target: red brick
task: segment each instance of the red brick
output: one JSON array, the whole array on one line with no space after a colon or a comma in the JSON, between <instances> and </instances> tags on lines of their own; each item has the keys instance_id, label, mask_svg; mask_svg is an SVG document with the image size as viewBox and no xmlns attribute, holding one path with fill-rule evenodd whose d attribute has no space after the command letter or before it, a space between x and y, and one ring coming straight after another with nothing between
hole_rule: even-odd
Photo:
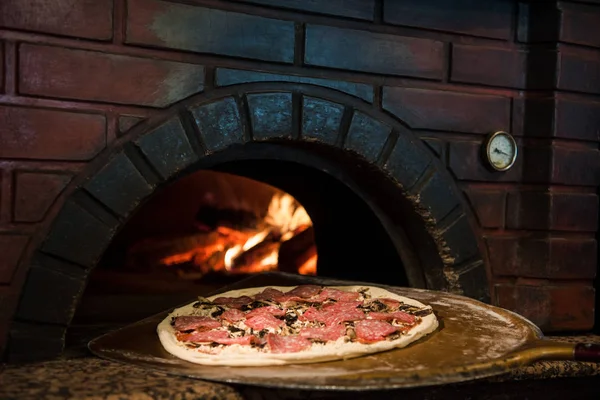
<instances>
[{"instance_id":1,"label":"red brick","mask_svg":"<svg viewBox=\"0 0 600 400\"><path fill-rule=\"evenodd\" d=\"M556 146L552 148L553 154L553 158L551 178L552 183L569 185L588 186L596 186L600 184L600 153L597 149L578 149Z\"/></svg>"},{"instance_id":2,"label":"red brick","mask_svg":"<svg viewBox=\"0 0 600 400\"><path fill-rule=\"evenodd\" d=\"M0 284L7 284L11 282L13 274L24 250L29 240L29 237L15 234L0 234L0 254L2 255L0 258Z\"/></svg>"},{"instance_id":3,"label":"red brick","mask_svg":"<svg viewBox=\"0 0 600 400\"><path fill-rule=\"evenodd\" d=\"M104 116L63 111L0 106L0 132L0 158L50 159L59 160L88 160L92 158L105 147L106 143L105 133L106 121Z\"/></svg>"},{"instance_id":4,"label":"red brick","mask_svg":"<svg viewBox=\"0 0 600 400\"><path fill-rule=\"evenodd\" d=\"M112 38L112 30L113 0L1 0L0 5L0 26L7 28L41 32L60 35L102 40L108 40Z\"/></svg>"},{"instance_id":5,"label":"red brick","mask_svg":"<svg viewBox=\"0 0 600 400\"><path fill-rule=\"evenodd\" d=\"M482 2L470 0L455 0L451 2L443 0L413 1L384 0L384 21L392 24L417 27L440 31L446 31L500 39L510 39L514 6L512 2L501 0L495 0Z\"/></svg>"},{"instance_id":6,"label":"red brick","mask_svg":"<svg viewBox=\"0 0 600 400\"><path fill-rule=\"evenodd\" d=\"M14 220L17 222L37 222L43 219L48 209L65 187L72 180L70 175L50 173L25 172L16 172L16 185L14 205Z\"/></svg>"},{"instance_id":7,"label":"red brick","mask_svg":"<svg viewBox=\"0 0 600 400\"><path fill-rule=\"evenodd\" d=\"M515 88L523 88L526 83L526 72L527 52L520 50L461 45L452 45L452 62L450 80L456 82L472 83Z\"/></svg>"},{"instance_id":8,"label":"red brick","mask_svg":"<svg viewBox=\"0 0 600 400\"><path fill-rule=\"evenodd\" d=\"M501 173L491 170L482 158L482 141L454 141L449 144L449 157L448 161L449 167L457 179L478 181L497 182L513 182L520 181L522 173L523 157L518 156L512 168L505 172Z\"/></svg>"},{"instance_id":9,"label":"red brick","mask_svg":"<svg viewBox=\"0 0 600 400\"><path fill-rule=\"evenodd\" d=\"M596 232L598 223L598 195L589 193L556 193L534 190L509 193L507 205L507 227L513 229L552 230L590 232Z\"/></svg>"},{"instance_id":10,"label":"red brick","mask_svg":"<svg viewBox=\"0 0 600 400\"><path fill-rule=\"evenodd\" d=\"M553 97L518 99L513 100L513 120L523 123L528 136L556 138L592 141L600 141L600 102L575 100L563 96L559 92Z\"/></svg>"},{"instance_id":11,"label":"red brick","mask_svg":"<svg viewBox=\"0 0 600 400\"><path fill-rule=\"evenodd\" d=\"M51 97L162 107L166 106L203 90L204 68L199 65L126 56L46 46L24 44L20 47L19 70L19 91L24 94Z\"/></svg>"},{"instance_id":12,"label":"red brick","mask_svg":"<svg viewBox=\"0 0 600 400\"><path fill-rule=\"evenodd\" d=\"M595 94L600 93L600 51L580 48L574 48L563 45L560 46L557 72L558 70L557 82L556 86L558 89L582 92Z\"/></svg>"},{"instance_id":13,"label":"red brick","mask_svg":"<svg viewBox=\"0 0 600 400\"><path fill-rule=\"evenodd\" d=\"M465 191L465 192L474 210L480 225L480 226L488 228L499 228L504 226L505 209L506 199L506 193L502 190L470 188Z\"/></svg>"},{"instance_id":14,"label":"red brick","mask_svg":"<svg viewBox=\"0 0 600 400\"><path fill-rule=\"evenodd\" d=\"M546 279L593 279L596 274L597 244L595 239L577 239L557 237L534 238L530 237L487 236L485 239L491 264L492 272L495 276L504 276L537 278Z\"/></svg>"},{"instance_id":15,"label":"red brick","mask_svg":"<svg viewBox=\"0 0 600 400\"><path fill-rule=\"evenodd\" d=\"M545 332L572 330L586 331L592 328L594 323L594 291L591 282L587 285L563 285L548 283L540 281L538 285L529 285L495 284L495 303L501 307L514 311L529 319Z\"/></svg>"},{"instance_id":16,"label":"red brick","mask_svg":"<svg viewBox=\"0 0 600 400\"><path fill-rule=\"evenodd\" d=\"M383 87L383 107L415 129L427 129L473 133L490 133L497 130L510 130L510 98L488 95L479 95L459 93L455 92L394 87Z\"/></svg>"},{"instance_id":17,"label":"red brick","mask_svg":"<svg viewBox=\"0 0 600 400\"><path fill-rule=\"evenodd\" d=\"M561 10L560 25L560 41L591 46L600 47L600 7L588 5L559 2L559 9Z\"/></svg>"},{"instance_id":18,"label":"red brick","mask_svg":"<svg viewBox=\"0 0 600 400\"><path fill-rule=\"evenodd\" d=\"M437 79L441 79L445 73L444 46L442 42L428 39L404 37L394 35L315 25L306 26L305 64L333 68L338 68L364 72Z\"/></svg>"},{"instance_id":19,"label":"red brick","mask_svg":"<svg viewBox=\"0 0 600 400\"><path fill-rule=\"evenodd\" d=\"M600 141L600 102L585 101L585 102L568 99L558 96L555 100L554 136L567 139L574 139Z\"/></svg>"},{"instance_id":20,"label":"red brick","mask_svg":"<svg viewBox=\"0 0 600 400\"><path fill-rule=\"evenodd\" d=\"M285 21L245 14L155 0L128 0L126 43L147 45L203 53L210 53L247 58L288 63L292 63L294 59L294 50L295 30L293 21Z\"/></svg>"}]
</instances>

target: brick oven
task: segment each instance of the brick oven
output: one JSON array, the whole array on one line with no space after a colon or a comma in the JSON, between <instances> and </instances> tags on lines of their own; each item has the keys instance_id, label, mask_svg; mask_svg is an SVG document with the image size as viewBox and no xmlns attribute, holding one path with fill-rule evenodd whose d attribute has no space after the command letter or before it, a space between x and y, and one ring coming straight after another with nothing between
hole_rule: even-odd
<instances>
[{"instance_id":1,"label":"brick oven","mask_svg":"<svg viewBox=\"0 0 600 400\"><path fill-rule=\"evenodd\" d=\"M0 7L0 220L0 349L9 360L52 358L62 353L65 336L91 274L112 241L152 196L196 171L218 170L262 181L288 192L304 204L313 221L318 255L317 274L456 292L513 310L531 319L546 332L593 330L597 249L600 118L600 6L599 2L442 1L330 0L326 2L261 0L233 1L201 0L4 0ZM501 130L515 136L519 154L513 167L503 173L489 169L481 152L487 136Z\"/></svg>"}]
</instances>

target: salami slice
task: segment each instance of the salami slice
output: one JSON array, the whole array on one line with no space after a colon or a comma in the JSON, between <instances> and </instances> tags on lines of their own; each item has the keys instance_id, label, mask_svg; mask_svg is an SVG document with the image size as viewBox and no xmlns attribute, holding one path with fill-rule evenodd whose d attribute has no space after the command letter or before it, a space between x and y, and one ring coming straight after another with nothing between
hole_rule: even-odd
<instances>
[{"instance_id":1,"label":"salami slice","mask_svg":"<svg viewBox=\"0 0 600 400\"><path fill-rule=\"evenodd\" d=\"M219 297L213 300L213 304L224 305L229 307L238 309L245 305L249 304L254 300L248 296L241 296L239 297Z\"/></svg>"},{"instance_id":2,"label":"salami slice","mask_svg":"<svg viewBox=\"0 0 600 400\"><path fill-rule=\"evenodd\" d=\"M389 323L384 321L376 320L363 320L355 323L355 331L358 341L362 343L370 343L384 340L386 336L387 336L397 331L397 328L393 326Z\"/></svg>"},{"instance_id":3,"label":"salami slice","mask_svg":"<svg viewBox=\"0 0 600 400\"><path fill-rule=\"evenodd\" d=\"M176 330L181 331L211 329L217 328L221 326L221 322L209 317L193 316L180 316L175 318L173 326Z\"/></svg>"},{"instance_id":4,"label":"salami slice","mask_svg":"<svg viewBox=\"0 0 600 400\"><path fill-rule=\"evenodd\" d=\"M255 330L261 330L270 328L275 329L281 327L284 323L283 321L275 318L274 316L266 314L260 314L246 320L245 325Z\"/></svg>"},{"instance_id":5,"label":"salami slice","mask_svg":"<svg viewBox=\"0 0 600 400\"><path fill-rule=\"evenodd\" d=\"M329 299L334 299L332 300L347 302L356 300L360 297L360 293L356 292L351 292L330 288L324 288L318 295L311 297L311 301L322 302Z\"/></svg>"},{"instance_id":6,"label":"salami slice","mask_svg":"<svg viewBox=\"0 0 600 400\"><path fill-rule=\"evenodd\" d=\"M315 285L300 285L285 294L291 296L296 296L302 298L307 299L317 295L321 291L322 287Z\"/></svg>"},{"instance_id":7,"label":"salami slice","mask_svg":"<svg viewBox=\"0 0 600 400\"><path fill-rule=\"evenodd\" d=\"M357 321L367 318L363 311L357 308L342 308L344 307L325 309L320 311L313 307L309 307L299 319L302 321L319 322L323 323L328 326L332 326L347 321Z\"/></svg>"},{"instance_id":8,"label":"salami slice","mask_svg":"<svg viewBox=\"0 0 600 400\"><path fill-rule=\"evenodd\" d=\"M315 339L323 341L334 341L345 335L346 331L346 327L342 324L338 324L330 327L309 328L305 328L300 331L300 336L309 339Z\"/></svg>"},{"instance_id":9,"label":"salami slice","mask_svg":"<svg viewBox=\"0 0 600 400\"><path fill-rule=\"evenodd\" d=\"M229 334L225 331L212 330L200 332L196 331L190 333L178 333L177 337L180 341L187 342L209 343L224 339L229 338Z\"/></svg>"},{"instance_id":10,"label":"salami slice","mask_svg":"<svg viewBox=\"0 0 600 400\"><path fill-rule=\"evenodd\" d=\"M275 298L283 295L283 292L280 291L276 289L271 288L267 288L262 292L254 296L256 300L274 300Z\"/></svg>"},{"instance_id":11,"label":"salami slice","mask_svg":"<svg viewBox=\"0 0 600 400\"><path fill-rule=\"evenodd\" d=\"M415 316L401 311L396 311L388 313L378 312L371 312L367 315L370 319L379 320L397 320L404 323L413 324L417 318Z\"/></svg>"},{"instance_id":12,"label":"salami slice","mask_svg":"<svg viewBox=\"0 0 600 400\"><path fill-rule=\"evenodd\" d=\"M308 339L298 336L279 336L275 334L268 334L266 339L268 344L270 348L271 353L288 353L297 352L305 349L311 346L312 344Z\"/></svg>"},{"instance_id":13,"label":"salami slice","mask_svg":"<svg viewBox=\"0 0 600 400\"><path fill-rule=\"evenodd\" d=\"M233 308L226 311L220 316L221 318L222 319L227 321L233 323L237 322L246 318L246 314L238 309Z\"/></svg>"},{"instance_id":14,"label":"salami slice","mask_svg":"<svg viewBox=\"0 0 600 400\"><path fill-rule=\"evenodd\" d=\"M397 310L401 303L402 302L393 299L385 298L378 298L376 300L384 304L391 310Z\"/></svg>"},{"instance_id":15,"label":"salami slice","mask_svg":"<svg viewBox=\"0 0 600 400\"><path fill-rule=\"evenodd\" d=\"M251 311L246 314L246 318L249 319L256 316L261 315L270 315L276 317L280 316L284 316L286 314L286 310L273 306L265 306L267 307L262 307L255 309Z\"/></svg>"}]
</instances>

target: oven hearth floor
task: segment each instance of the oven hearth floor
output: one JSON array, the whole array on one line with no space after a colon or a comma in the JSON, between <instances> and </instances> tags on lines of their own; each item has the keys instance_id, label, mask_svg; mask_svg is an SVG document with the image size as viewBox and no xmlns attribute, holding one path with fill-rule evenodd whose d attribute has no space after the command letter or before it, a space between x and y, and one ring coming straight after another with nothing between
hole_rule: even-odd
<instances>
[{"instance_id":1,"label":"oven hearth floor","mask_svg":"<svg viewBox=\"0 0 600 400\"><path fill-rule=\"evenodd\" d=\"M64 358L52 361L20 365L3 365L0 374L0 399L27 399L58 398L81 399L119 399L123 398L146 399L161 399L165 398L186 399L208 398L217 400L290 398L297 399L326 399L354 397L350 393L330 392L314 392L266 389L221 384L167 375L159 372L150 372L141 368L104 360L85 353L80 350L67 353ZM441 399L461 399L468 398L489 399L524 398L564 399L595 398L600 389L600 364L559 361L555 362L540 362L499 377L467 383L380 393L374 392L361 393L360 398ZM600 343L600 336L596 335L580 336L557 336L548 338L564 341Z\"/></svg>"}]
</instances>

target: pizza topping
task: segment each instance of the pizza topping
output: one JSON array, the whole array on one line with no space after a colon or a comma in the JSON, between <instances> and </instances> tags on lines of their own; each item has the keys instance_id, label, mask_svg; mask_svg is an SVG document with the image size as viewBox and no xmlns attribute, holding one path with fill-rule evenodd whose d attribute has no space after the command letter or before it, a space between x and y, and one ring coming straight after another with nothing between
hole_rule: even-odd
<instances>
[{"instance_id":1,"label":"pizza topping","mask_svg":"<svg viewBox=\"0 0 600 400\"><path fill-rule=\"evenodd\" d=\"M354 329L359 342L364 343L370 343L380 341L385 339L385 337L397 331L398 328L393 326L388 322L377 320L363 320L355 323Z\"/></svg>"},{"instance_id":2,"label":"pizza topping","mask_svg":"<svg viewBox=\"0 0 600 400\"><path fill-rule=\"evenodd\" d=\"M227 306L231 308L235 308L239 309L243 306L249 304L253 302L252 298L248 296L242 296L238 297L219 297L212 301L214 304Z\"/></svg>"},{"instance_id":3,"label":"pizza topping","mask_svg":"<svg viewBox=\"0 0 600 400\"><path fill-rule=\"evenodd\" d=\"M207 329L212 329L216 328L221 327L221 322L218 321L209 317L193 316L178 316L180 317L175 317L173 326L176 330L181 331L197 330L202 328Z\"/></svg>"},{"instance_id":4,"label":"pizza topping","mask_svg":"<svg viewBox=\"0 0 600 400\"><path fill-rule=\"evenodd\" d=\"M404 323L413 324L417 318L415 316L401 311L397 311L395 312L385 313L377 312L373 312L369 313L369 318L377 320L397 320Z\"/></svg>"},{"instance_id":5,"label":"pizza topping","mask_svg":"<svg viewBox=\"0 0 600 400\"><path fill-rule=\"evenodd\" d=\"M281 336L274 334L268 334L266 338L268 344L272 353L288 353L297 352L305 349L311 346L312 344L308 339L298 336Z\"/></svg>"},{"instance_id":6,"label":"pizza topping","mask_svg":"<svg viewBox=\"0 0 600 400\"><path fill-rule=\"evenodd\" d=\"M228 331L214 330L206 331L198 332L200 331L195 331L191 333L177 333L177 339L184 342L190 342L209 343L214 342L219 339L224 339L229 337Z\"/></svg>"},{"instance_id":7,"label":"pizza topping","mask_svg":"<svg viewBox=\"0 0 600 400\"><path fill-rule=\"evenodd\" d=\"M276 289L270 288L268 288L253 297L257 300L274 300L275 298L283 295L283 292L280 291Z\"/></svg>"},{"instance_id":8,"label":"pizza topping","mask_svg":"<svg viewBox=\"0 0 600 400\"><path fill-rule=\"evenodd\" d=\"M301 285L297 287L286 293L286 295L292 296L296 296L302 298L307 299L316 295L321 291L322 287L315 285Z\"/></svg>"},{"instance_id":9,"label":"pizza topping","mask_svg":"<svg viewBox=\"0 0 600 400\"><path fill-rule=\"evenodd\" d=\"M433 311L431 308L427 308L411 313L414 315L419 317L423 317L429 315L433 313Z\"/></svg>"},{"instance_id":10,"label":"pizza topping","mask_svg":"<svg viewBox=\"0 0 600 400\"><path fill-rule=\"evenodd\" d=\"M286 311L274 306L266 306L268 307L263 307L255 309L251 311L246 314L246 318L249 319L259 315L270 315L276 317L280 317L285 316L286 312Z\"/></svg>"},{"instance_id":11,"label":"pizza topping","mask_svg":"<svg viewBox=\"0 0 600 400\"><path fill-rule=\"evenodd\" d=\"M217 310L216 310L211 313L211 317L215 318L221 315L225 312L225 309L219 306L217 306Z\"/></svg>"},{"instance_id":12,"label":"pizza topping","mask_svg":"<svg viewBox=\"0 0 600 400\"><path fill-rule=\"evenodd\" d=\"M396 310L402 304L400 301L392 299L386 298L379 298L375 300L378 301L384 304L391 310Z\"/></svg>"},{"instance_id":13,"label":"pizza topping","mask_svg":"<svg viewBox=\"0 0 600 400\"><path fill-rule=\"evenodd\" d=\"M246 316L243 312L237 309L232 308L228 310L221 314L221 318L229 322L234 323L244 319Z\"/></svg>"},{"instance_id":14,"label":"pizza topping","mask_svg":"<svg viewBox=\"0 0 600 400\"><path fill-rule=\"evenodd\" d=\"M323 302L329 299L337 301L352 301L356 300L360 297L360 293L356 292L351 292L330 288L325 288L316 296L310 298L311 301Z\"/></svg>"},{"instance_id":15,"label":"pizza topping","mask_svg":"<svg viewBox=\"0 0 600 400\"><path fill-rule=\"evenodd\" d=\"M346 328L343 324L339 324L328 327L305 328L300 331L300 336L309 339L314 339L322 341L334 341L346 334Z\"/></svg>"},{"instance_id":16,"label":"pizza topping","mask_svg":"<svg viewBox=\"0 0 600 400\"><path fill-rule=\"evenodd\" d=\"M267 314L260 314L246 320L245 325L250 328L257 330L267 329L271 328L272 329L276 329L282 326L285 323L271 315Z\"/></svg>"},{"instance_id":17,"label":"pizza topping","mask_svg":"<svg viewBox=\"0 0 600 400\"><path fill-rule=\"evenodd\" d=\"M261 352L292 353L307 349L314 343L325 343L343 338L345 342L373 343L384 340L395 340L421 322L420 318L433 313L429 307L423 309L389 298L372 298L367 287L356 291L347 291L314 285L301 285L285 293L273 288L267 288L255 296L219 297L212 302L201 297L193 304L195 316L172 317L171 324L177 332L175 334L182 344L197 351L218 355L219 348L230 345L251 346Z\"/></svg>"}]
</instances>

